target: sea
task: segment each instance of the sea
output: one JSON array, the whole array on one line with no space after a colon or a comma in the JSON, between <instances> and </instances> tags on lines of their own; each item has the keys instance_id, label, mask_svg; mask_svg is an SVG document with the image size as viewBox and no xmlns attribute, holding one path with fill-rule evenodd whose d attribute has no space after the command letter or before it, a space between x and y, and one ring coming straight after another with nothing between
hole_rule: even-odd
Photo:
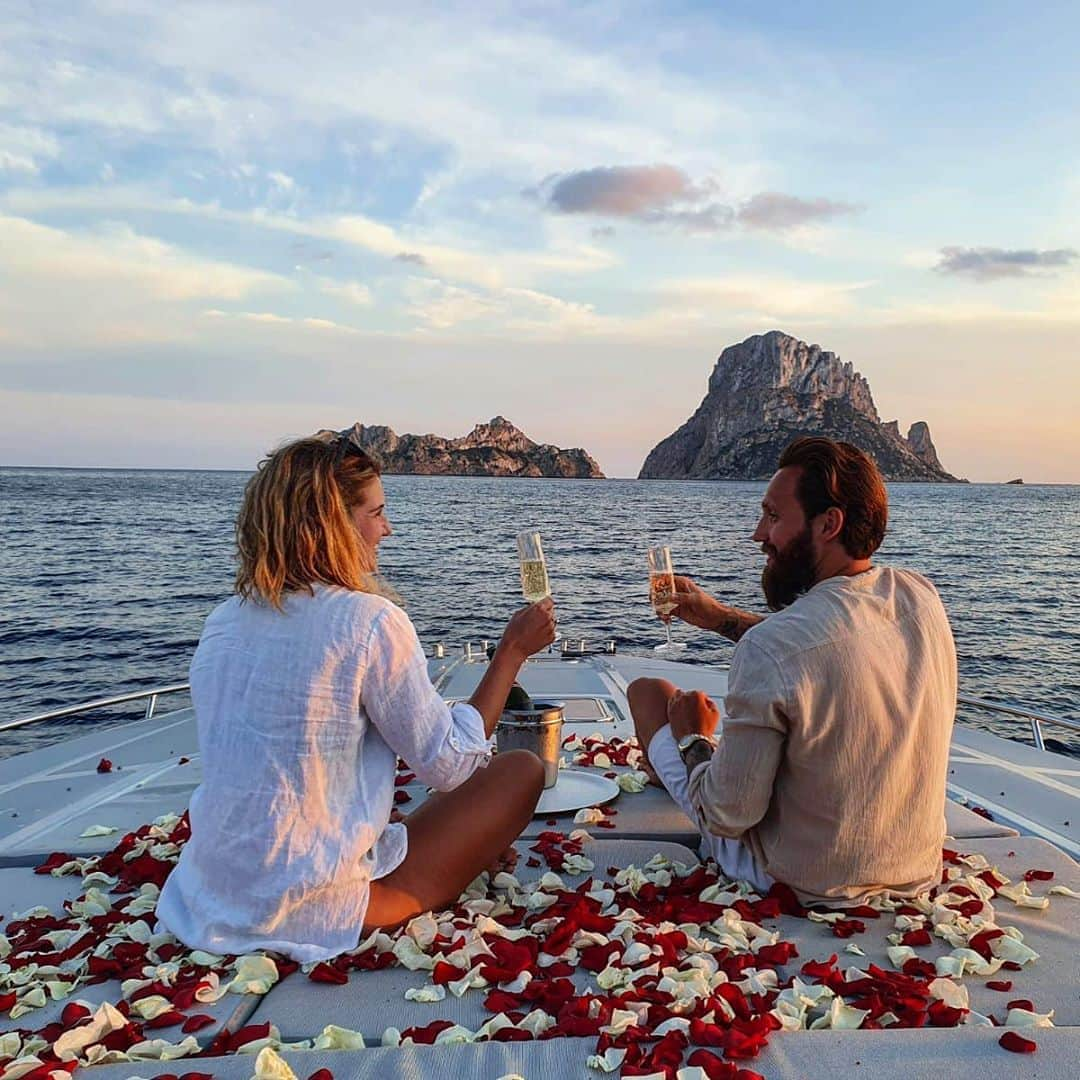
<instances>
[{"instance_id":1,"label":"sea","mask_svg":"<svg viewBox=\"0 0 1080 1080\"><path fill-rule=\"evenodd\" d=\"M234 523L247 472L2 468L0 472L0 723L142 688L183 683L204 619L231 591L234 572ZM386 476L384 481L393 533L380 547L380 569L400 594L425 646L460 650L465 641L495 640L521 600L514 535L527 527L541 531L562 633L595 647L613 641L619 652L650 655L664 634L649 605L646 547L657 542L670 545L675 568L727 603L763 612L760 578L763 556L751 540L765 483ZM889 533L876 561L920 571L937 584L949 613L958 646L961 692L1080 721L1080 486L891 484ZM140 704L0 733L0 757L19 753L125 715L142 715ZM727 665L734 646L716 636L676 622L673 635L686 646L677 659L699 665ZM969 718L1000 734L1026 739L1027 724L969 713ZM161 709L184 703L179 696L162 700Z\"/></svg>"}]
</instances>

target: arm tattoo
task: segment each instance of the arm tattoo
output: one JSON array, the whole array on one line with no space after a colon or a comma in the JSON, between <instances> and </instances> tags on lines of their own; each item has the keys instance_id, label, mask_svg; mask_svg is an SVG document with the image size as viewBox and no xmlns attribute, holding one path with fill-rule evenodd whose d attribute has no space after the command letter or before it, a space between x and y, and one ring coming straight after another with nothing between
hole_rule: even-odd
<instances>
[{"instance_id":1,"label":"arm tattoo","mask_svg":"<svg viewBox=\"0 0 1080 1080\"><path fill-rule=\"evenodd\" d=\"M753 626L762 621L764 617L732 609L719 620L714 629L723 636L734 642L738 642L745 633Z\"/></svg>"},{"instance_id":2,"label":"arm tattoo","mask_svg":"<svg viewBox=\"0 0 1080 1080\"><path fill-rule=\"evenodd\" d=\"M714 752L713 748L707 743L699 741L693 744L685 754L685 764L688 777L698 765L710 761Z\"/></svg>"}]
</instances>

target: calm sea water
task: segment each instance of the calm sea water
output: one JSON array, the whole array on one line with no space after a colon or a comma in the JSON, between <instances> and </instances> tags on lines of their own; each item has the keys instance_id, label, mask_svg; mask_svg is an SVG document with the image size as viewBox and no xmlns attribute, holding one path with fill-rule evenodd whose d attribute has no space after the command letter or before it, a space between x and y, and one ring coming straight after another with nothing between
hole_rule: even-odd
<instances>
[{"instance_id":1,"label":"calm sea water","mask_svg":"<svg viewBox=\"0 0 1080 1080\"><path fill-rule=\"evenodd\" d=\"M234 519L247 474L219 472L0 469L0 722L124 691L187 681L187 667L206 614L232 590ZM543 534L563 631L597 643L615 637L621 652L649 652L663 634L648 605L644 548L651 542L669 542L676 566L714 594L740 606L763 611L759 582L762 556L750 540L764 483L589 481L387 477L385 484L395 534L381 547L381 568L400 591L425 646L496 637L519 600L514 533L536 526ZM922 571L936 583L949 610L958 646L962 692L1011 701L1080 721L1080 486L892 485L890 532L878 560ZM727 664L732 645L677 623L674 634L689 645L681 660ZM95 721L85 717L0 735L0 757ZM990 722L1001 734L1018 731Z\"/></svg>"}]
</instances>

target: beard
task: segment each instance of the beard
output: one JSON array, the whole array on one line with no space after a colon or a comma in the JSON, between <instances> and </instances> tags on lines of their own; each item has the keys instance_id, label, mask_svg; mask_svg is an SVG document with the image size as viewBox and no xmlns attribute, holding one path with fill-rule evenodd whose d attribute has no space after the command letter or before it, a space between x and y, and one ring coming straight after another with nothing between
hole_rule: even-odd
<instances>
[{"instance_id":1,"label":"beard","mask_svg":"<svg viewBox=\"0 0 1080 1080\"><path fill-rule=\"evenodd\" d=\"M764 551L772 556L772 563L766 565L762 572L762 586L769 611L778 611L788 606L812 587L816 579L816 566L809 523L804 531L789 542L782 551L767 545Z\"/></svg>"}]
</instances>

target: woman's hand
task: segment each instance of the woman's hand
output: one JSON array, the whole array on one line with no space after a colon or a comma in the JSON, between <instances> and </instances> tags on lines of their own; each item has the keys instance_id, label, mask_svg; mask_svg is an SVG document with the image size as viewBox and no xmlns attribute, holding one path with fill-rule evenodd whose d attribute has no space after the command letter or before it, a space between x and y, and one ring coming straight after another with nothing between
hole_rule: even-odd
<instances>
[{"instance_id":1,"label":"woman's hand","mask_svg":"<svg viewBox=\"0 0 1080 1080\"><path fill-rule=\"evenodd\" d=\"M556 620L553 600L549 597L516 612L508 622L501 639L470 701L483 717L486 734L491 737L511 688L527 658L552 643L555 637Z\"/></svg>"},{"instance_id":2,"label":"woman's hand","mask_svg":"<svg viewBox=\"0 0 1080 1080\"><path fill-rule=\"evenodd\" d=\"M521 661L545 648L555 640L556 622L554 603L550 596L518 611L511 617L504 631L499 648L507 648L514 654L520 657Z\"/></svg>"}]
</instances>

